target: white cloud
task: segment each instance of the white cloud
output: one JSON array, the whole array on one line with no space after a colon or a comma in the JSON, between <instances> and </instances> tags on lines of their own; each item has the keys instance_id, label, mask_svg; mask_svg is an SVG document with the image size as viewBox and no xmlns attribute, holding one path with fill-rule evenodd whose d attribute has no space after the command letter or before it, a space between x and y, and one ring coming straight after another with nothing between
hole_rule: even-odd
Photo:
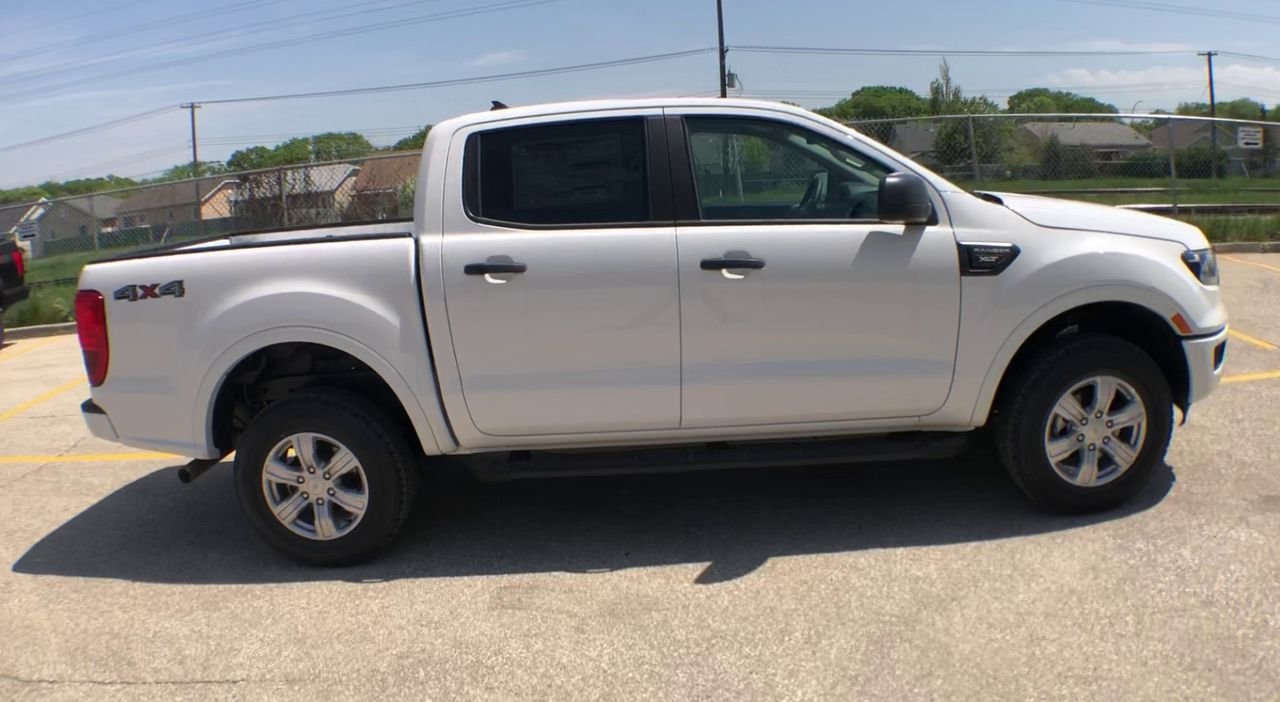
<instances>
[{"instance_id":1,"label":"white cloud","mask_svg":"<svg viewBox=\"0 0 1280 702\"><path fill-rule=\"evenodd\" d=\"M527 58L527 52L520 50L507 50L484 54L466 63L467 66L480 68L483 67L491 67L510 64L522 61Z\"/></svg>"},{"instance_id":2,"label":"white cloud","mask_svg":"<svg viewBox=\"0 0 1280 702\"><path fill-rule=\"evenodd\" d=\"M1130 88L1136 93L1152 89L1187 88L1189 92L1199 93L1195 86L1207 85L1205 68L1201 67L1160 65L1142 69L1128 70L1074 68L1050 73L1044 81L1052 87L1067 87L1079 90ZM1280 97L1280 67L1221 63L1215 66L1215 77L1218 87L1219 99L1250 96L1257 97Z\"/></svg>"}]
</instances>

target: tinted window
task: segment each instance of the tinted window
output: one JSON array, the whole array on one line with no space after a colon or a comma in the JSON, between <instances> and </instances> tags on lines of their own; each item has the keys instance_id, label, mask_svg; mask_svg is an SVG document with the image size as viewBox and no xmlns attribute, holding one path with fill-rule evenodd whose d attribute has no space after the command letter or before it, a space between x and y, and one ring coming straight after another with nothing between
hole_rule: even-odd
<instances>
[{"instance_id":1,"label":"tinted window","mask_svg":"<svg viewBox=\"0 0 1280 702\"><path fill-rule=\"evenodd\" d=\"M877 219L878 184L891 170L836 141L787 123L763 120L707 117L690 117L686 120L701 216L705 220L848 219Z\"/></svg>"},{"instance_id":2,"label":"tinted window","mask_svg":"<svg viewBox=\"0 0 1280 702\"><path fill-rule=\"evenodd\" d=\"M485 219L533 225L605 224L648 221L650 215L646 172L644 126L642 119L584 121L573 123L515 128L481 133L470 137L464 177L467 183L466 203L469 214Z\"/></svg>"}]
</instances>

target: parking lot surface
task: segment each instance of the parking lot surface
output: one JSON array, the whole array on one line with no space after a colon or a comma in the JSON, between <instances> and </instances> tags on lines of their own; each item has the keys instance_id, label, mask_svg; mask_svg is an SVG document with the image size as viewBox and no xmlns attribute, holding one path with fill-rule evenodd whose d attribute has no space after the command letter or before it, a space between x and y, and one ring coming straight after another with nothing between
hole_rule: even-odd
<instances>
[{"instance_id":1,"label":"parking lot surface","mask_svg":"<svg viewBox=\"0 0 1280 702\"><path fill-rule=\"evenodd\" d=\"M483 484L452 480L431 481L398 545L374 564L325 571L287 563L255 539L236 507L227 464L186 487L173 474L181 459L104 443L86 434L77 407L88 393L74 336L15 341L0 351L0 669L0 699L510 699L1178 699L1275 700L1280 695L1280 255L1230 255L1222 264L1233 328L1224 386L1176 430L1166 469L1135 504L1119 512L1074 518L1039 515L982 452L951 462Z\"/></svg>"}]
</instances>

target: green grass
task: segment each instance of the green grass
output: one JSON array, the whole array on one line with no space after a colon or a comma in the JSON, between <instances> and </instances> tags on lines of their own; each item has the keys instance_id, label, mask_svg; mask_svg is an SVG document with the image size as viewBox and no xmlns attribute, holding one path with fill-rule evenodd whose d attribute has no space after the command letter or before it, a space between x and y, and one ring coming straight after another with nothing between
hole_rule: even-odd
<instances>
[{"instance_id":1,"label":"green grass","mask_svg":"<svg viewBox=\"0 0 1280 702\"><path fill-rule=\"evenodd\" d=\"M7 328L74 321L74 300L76 285L66 285L44 286L32 289L28 299L3 312L3 321Z\"/></svg>"},{"instance_id":2,"label":"green grass","mask_svg":"<svg viewBox=\"0 0 1280 702\"><path fill-rule=\"evenodd\" d=\"M956 183L968 189L1029 193L1042 193L1046 195L1115 205L1124 204L1165 204L1171 202L1168 178L1097 177L1085 179L1045 180L1025 179L987 179L981 182L957 179ZM1280 179L1255 179L1232 177L1215 181L1211 179L1179 179L1177 198L1181 204L1238 203L1280 203ZM1087 193L1080 190L1159 188L1159 191L1135 193Z\"/></svg>"},{"instance_id":3,"label":"green grass","mask_svg":"<svg viewBox=\"0 0 1280 702\"><path fill-rule=\"evenodd\" d=\"M101 257L101 252L87 252L68 254L29 260L26 278L27 283L73 278L77 278L82 268L91 260Z\"/></svg>"},{"instance_id":4,"label":"green grass","mask_svg":"<svg viewBox=\"0 0 1280 702\"><path fill-rule=\"evenodd\" d=\"M1280 240L1280 215L1224 215L1220 216L1182 216L1177 218L1200 228L1211 242L1217 243L1228 242L1273 241Z\"/></svg>"}]
</instances>

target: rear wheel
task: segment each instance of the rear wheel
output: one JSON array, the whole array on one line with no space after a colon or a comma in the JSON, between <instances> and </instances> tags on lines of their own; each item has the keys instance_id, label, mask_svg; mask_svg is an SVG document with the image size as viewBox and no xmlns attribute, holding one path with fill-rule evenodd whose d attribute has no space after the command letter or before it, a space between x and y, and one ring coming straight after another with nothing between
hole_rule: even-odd
<instances>
[{"instance_id":1,"label":"rear wheel","mask_svg":"<svg viewBox=\"0 0 1280 702\"><path fill-rule=\"evenodd\" d=\"M1057 512L1085 512L1113 508L1131 498L1147 483L1164 458L1172 430L1172 404L1170 388L1157 364L1144 351L1123 339L1094 333L1063 338L1061 344L1021 367L1009 380L996 427L996 444L1007 471L1034 503Z\"/></svg>"},{"instance_id":2,"label":"rear wheel","mask_svg":"<svg viewBox=\"0 0 1280 702\"><path fill-rule=\"evenodd\" d=\"M253 419L238 444L235 465L235 480L239 501L254 527L268 543L296 561L329 566L354 564L371 558L389 544L408 515L414 487L413 455L399 425L366 398L339 391L308 392L273 404Z\"/></svg>"}]
</instances>

